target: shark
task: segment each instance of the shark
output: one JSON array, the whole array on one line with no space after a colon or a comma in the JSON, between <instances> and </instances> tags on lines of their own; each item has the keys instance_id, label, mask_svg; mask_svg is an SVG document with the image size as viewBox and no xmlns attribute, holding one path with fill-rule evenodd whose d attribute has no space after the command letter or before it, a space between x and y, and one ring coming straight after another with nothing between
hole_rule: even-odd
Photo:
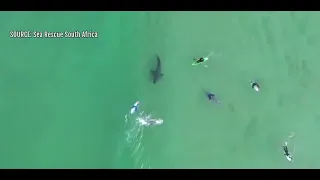
<instances>
[{"instance_id":1,"label":"shark","mask_svg":"<svg viewBox=\"0 0 320 180\"><path fill-rule=\"evenodd\" d=\"M157 64L155 69L150 71L152 76L153 84L154 84L158 83L156 82L159 81L164 74L161 72L161 61L158 55L156 55L157 60Z\"/></svg>"}]
</instances>

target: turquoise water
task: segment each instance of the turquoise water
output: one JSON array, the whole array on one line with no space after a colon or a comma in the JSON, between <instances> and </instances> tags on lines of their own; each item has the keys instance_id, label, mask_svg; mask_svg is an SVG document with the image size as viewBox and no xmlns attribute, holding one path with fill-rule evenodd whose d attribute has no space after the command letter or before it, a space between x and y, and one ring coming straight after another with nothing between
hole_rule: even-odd
<instances>
[{"instance_id":1,"label":"turquoise water","mask_svg":"<svg viewBox=\"0 0 320 180\"><path fill-rule=\"evenodd\" d=\"M0 149L1 168L319 168L318 155L309 151L317 152L320 148L316 140L320 123L317 108L319 85L316 80L319 75L318 67L319 45L319 13L315 12L2 12L0 16L3 22L0 46L2 50L0 64L0 141L3 145ZM9 31L36 31L38 32L93 31L98 33L98 38L9 38ZM165 124L155 127L140 127L135 120L137 114L125 117L133 103L137 100L141 100L141 110L163 119ZM150 82L150 71L155 65L155 54L159 55L162 61L164 77L156 85ZM294 163L288 162L283 155L281 147L292 131L295 135L289 146L289 150L294 151ZM210 54L215 53L206 64L208 67L191 65L193 58ZM203 93L203 89L215 93L221 102L220 106L209 102ZM253 78L261 84L261 90L258 94L251 89L249 83Z\"/></svg>"}]
</instances>

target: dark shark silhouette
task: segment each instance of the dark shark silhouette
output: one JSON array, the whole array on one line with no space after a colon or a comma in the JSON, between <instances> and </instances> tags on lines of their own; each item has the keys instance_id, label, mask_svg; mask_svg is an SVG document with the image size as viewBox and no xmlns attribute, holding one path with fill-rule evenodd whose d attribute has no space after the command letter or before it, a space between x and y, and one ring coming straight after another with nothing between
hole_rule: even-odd
<instances>
[{"instance_id":1,"label":"dark shark silhouette","mask_svg":"<svg viewBox=\"0 0 320 180\"><path fill-rule=\"evenodd\" d=\"M153 83L154 84L156 84L159 79L165 74L162 74L161 69L161 61L158 55L156 55L157 60L157 64L155 70L151 70L152 77Z\"/></svg>"}]
</instances>

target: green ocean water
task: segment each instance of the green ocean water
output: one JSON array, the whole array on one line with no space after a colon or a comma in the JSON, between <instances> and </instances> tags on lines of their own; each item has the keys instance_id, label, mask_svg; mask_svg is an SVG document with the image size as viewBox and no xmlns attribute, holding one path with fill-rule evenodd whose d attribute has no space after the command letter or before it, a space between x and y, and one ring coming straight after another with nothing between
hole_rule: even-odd
<instances>
[{"instance_id":1,"label":"green ocean water","mask_svg":"<svg viewBox=\"0 0 320 180\"><path fill-rule=\"evenodd\" d=\"M0 168L320 168L319 142L320 118L317 105L320 99L318 95L320 87L316 80L320 74L319 68L320 28L318 21L320 14L316 12L1 12L2 25L1 29L0 80ZM53 32L93 31L98 33L98 38L10 38L10 31ZM135 120L137 115L127 115L131 105L139 99L141 103L140 110L164 119L164 124L156 127L140 127ZM155 54L159 55L162 61L164 77L156 84L151 84L150 71L155 65ZM293 152L294 162L289 162L285 159L281 146L292 132L296 135L290 140L289 149ZM192 58L209 55L212 51L216 53L206 62L207 68L203 66L191 66ZM214 104L206 99L203 90L215 93L221 104ZM257 93L250 88L249 80L256 80L260 83L261 91Z\"/></svg>"}]
</instances>

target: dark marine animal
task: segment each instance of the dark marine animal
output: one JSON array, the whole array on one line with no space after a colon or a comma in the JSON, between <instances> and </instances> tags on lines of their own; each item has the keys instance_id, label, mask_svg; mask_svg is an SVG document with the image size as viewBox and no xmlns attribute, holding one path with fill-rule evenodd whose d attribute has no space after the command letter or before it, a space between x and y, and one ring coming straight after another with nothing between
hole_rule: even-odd
<instances>
[{"instance_id":1,"label":"dark marine animal","mask_svg":"<svg viewBox=\"0 0 320 180\"><path fill-rule=\"evenodd\" d=\"M155 84L162 78L164 74L162 72L161 65L161 61L158 55L156 55L157 61L156 67L155 69L150 71L152 76L152 80L153 84Z\"/></svg>"}]
</instances>

